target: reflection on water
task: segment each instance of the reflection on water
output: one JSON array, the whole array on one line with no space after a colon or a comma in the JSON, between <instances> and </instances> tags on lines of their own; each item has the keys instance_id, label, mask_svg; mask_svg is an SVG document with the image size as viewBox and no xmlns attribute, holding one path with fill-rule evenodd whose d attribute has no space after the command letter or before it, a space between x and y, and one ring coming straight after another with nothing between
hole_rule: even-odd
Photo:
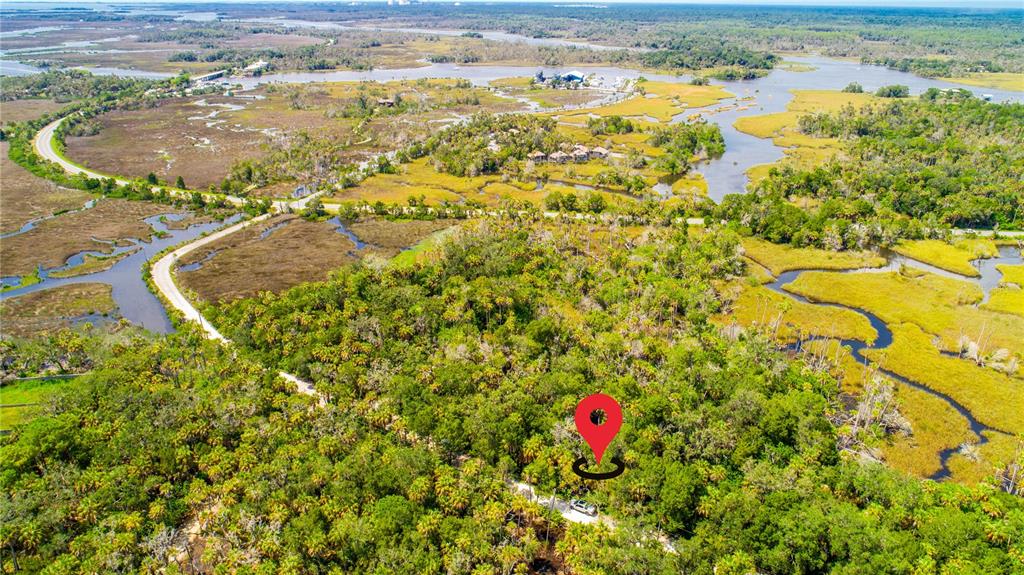
<instances>
[{"instance_id":1,"label":"reflection on water","mask_svg":"<svg viewBox=\"0 0 1024 575\"><path fill-rule=\"evenodd\" d=\"M981 275L976 281L984 294L982 303L987 302L993 289L997 287L1002 280L1002 273L997 269L997 265L1019 265L1024 263L1024 259L1020 248L1009 246L999 246L999 257L976 260L971 262Z\"/></svg>"}]
</instances>

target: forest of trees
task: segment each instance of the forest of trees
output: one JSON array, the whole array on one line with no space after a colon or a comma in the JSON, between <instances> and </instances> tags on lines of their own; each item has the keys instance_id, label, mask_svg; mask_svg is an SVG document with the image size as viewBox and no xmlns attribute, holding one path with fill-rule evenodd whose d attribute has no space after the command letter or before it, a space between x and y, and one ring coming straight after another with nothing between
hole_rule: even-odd
<instances>
[{"instance_id":1,"label":"forest of trees","mask_svg":"<svg viewBox=\"0 0 1024 575\"><path fill-rule=\"evenodd\" d=\"M146 87L155 85L151 80L94 75L87 71L70 69L53 71L23 76L0 76L0 100L7 101L32 98L48 98L62 103L87 98L103 98L127 92L135 93Z\"/></svg>"},{"instance_id":2,"label":"forest of trees","mask_svg":"<svg viewBox=\"0 0 1024 575\"><path fill-rule=\"evenodd\" d=\"M227 571L307 573L517 573L548 566L601 573L1010 573L1020 568L1024 503L988 484L973 487L919 482L840 450L831 418L842 410L833 378L783 356L758 333L727 340L708 319L721 305L713 283L744 272L735 235L725 232L689 237L684 230L661 229L639 245L615 236L597 242L581 227L495 220L450 241L438 261L405 267L346 266L329 280L207 311L237 346L234 351L204 339L192 325L169 337L121 341L87 374L48 401L41 416L0 440L0 554L6 568L53 573L151 571L172 562ZM571 429L571 413L580 397L598 391L610 393L622 403L627 420L609 451L626 461L627 472L614 482L584 482L569 469L586 448ZM570 525L541 506L514 495L505 482L518 478L565 496L583 495L617 518L614 530ZM276 375L278 367L310 379L327 404L296 393ZM203 535L189 540L189 524L199 518ZM655 538L660 532L672 540L671 552Z\"/></svg>"},{"instance_id":3,"label":"forest of trees","mask_svg":"<svg viewBox=\"0 0 1024 575\"><path fill-rule=\"evenodd\" d=\"M741 68L766 70L772 68L780 59L774 54L752 50L716 39L710 40L704 35L681 38L665 43L664 48L645 53L642 57L642 64L654 68L674 68L692 70L706 69L724 66L736 66Z\"/></svg>"},{"instance_id":4,"label":"forest of trees","mask_svg":"<svg viewBox=\"0 0 1024 575\"><path fill-rule=\"evenodd\" d=\"M929 76L958 76L977 71L1024 71L1024 38L1018 10L1010 8L966 11L953 8L837 6L705 5L625 3L594 10L590 5L533 5L527 13L516 7L499 4L464 4L456 9L423 3L398 13L385 8L359 7L331 7L330 17L372 22L384 19L409 25L456 29L499 30L537 38L548 37L582 38L606 44L668 51L651 57L671 65L676 61L691 65L696 61L709 62L705 53L692 60L684 53L688 48L702 53L711 38L729 48L713 58L733 59L754 53L759 60L767 52L815 52L834 57L853 57ZM615 54L625 59L636 56Z\"/></svg>"},{"instance_id":5,"label":"forest of trees","mask_svg":"<svg viewBox=\"0 0 1024 575\"><path fill-rule=\"evenodd\" d=\"M478 114L469 121L451 126L430 137L422 144L416 144L405 152L412 158L428 155L437 171L459 176L472 176L498 173L511 160L525 160L529 153L535 151L551 153L559 149L559 145L566 143L566 139L555 130L555 119L529 115L500 115ZM489 147L492 142L497 145L497 151Z\"/></svg>"},{"instance_id":6,"label":"forest of trees","mask_svg":"<svg viewBox=\"0 0 1024 575\"><path fill-rule=\"evenodd\" d=\"M857 110L849 106L838 112L810 114L799 119L803 133L844 140L844 157L808 170L788 166L773 169L752 194L728 196L715 212L772 241L832 248L862 248L869 245L889 245L901 237L920 238L949 227L1020 229L1024 223L1024 104L990 104L961 90L943 92L932 88L918 100L898 100ZM817 208L805 210L793 206L787 199L802 196L823 200Z\"/></svg>"},{"instance_id":7,"label":"forest of trees","mask_svg":"<svg viewBox=\"0 0 1024 575\"><path fill-rule=\"evenodd\" d=\"M693 158L718 158L725 152L725 140L718 125L702 121L687 123L677 123L670 126L653 130L647 144L664 149L664 153L655 159L654 165L672 175L686 174L690 169Z\"/></svg>"}]
</instances>

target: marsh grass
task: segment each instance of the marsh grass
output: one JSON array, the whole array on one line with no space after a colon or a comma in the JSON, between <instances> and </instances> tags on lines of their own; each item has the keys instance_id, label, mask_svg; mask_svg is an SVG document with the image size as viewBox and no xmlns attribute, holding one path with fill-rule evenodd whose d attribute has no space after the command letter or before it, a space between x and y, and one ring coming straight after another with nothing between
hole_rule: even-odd
<instances>
[{"instance_id":1,"label":"marsh grass","mask_svg":"<svg viewBox=\"0 0 1024 575\"><path fill-rule=\"evenodd\" d=\"M902 242L893 248L896 252L916 260L921 261L951 272L970 277L978 277L981 273L969 262L974 259L998 256L998 249L992 240L983 238L958 240L951 244L941 240L928 240L906 241Z\"/></svg>"},{"instance_id":2,"label":"marsh grass","mask_svg":"<svg viewBox=\"0 0 1024 575\"><path fill-rule=\"evenodd\" d=\"M990 294L990 299L980 307L998 312L1024 317L1024 288L1020 287L1000 287L993 290ZM1024 338L1024 333L1020 335Z\"/></svg>"},{"instance_id":3,"label":"marsh grass","mask_svg":"<svg viewBox=\"0 0 1024 575\"><path fill-rule=\"evenodd\" d=\"M20 381L0 386L0 429L9 429L16 425L28 422L40 412L39 404L44 402L51 394L68 385L73 385L73 380L60 378L47 379ZM16 406L16 404L34 404Z\"/></svg>"},{"instance_id":4,"label":"marsh grass","mask_svg":"<svg viewBox=\"0 0 1024 575\"><path fill-rule=\"evenodd\" d=\"M0 322L3 326L3 333L8 336L29 336L67 326L70 319L91 313L112 314L118 309L111 295L111 285L96 283L80 283L45 289L5 300L0 305Z\"/></svg>"},{"instance_id":5,"label":"marsh grass","mask_svg":"<svg viewBox=\"0 0 1024 575\"><path fill-rule=\"evenodd\" d=\"M785 157L776 163L755 165L747 170L747 176L754 185L768 175L770 168L782 162L805 169L820 165L843 151L843 144L836 138L817 138L801 133L798 128L799 117L810 113L835 112L847 105L858 107L876 102L877 98L869 94L857 94L823 90L793 90L794 98L788 103L786 111L765 115L740 117L734 123L734 127L739 131L762 138L772 138L776 145L784 148Z\"/></svg>"},{"instance_id":6,"label":"marsh grass","mask_svg":"<svg viewBox=\"0 0 1024 575\"><path fill-rule=\"evenodd\" d=\"M713 85L701 86L672 82L648 81L640 82L640 86L646 93L670 99L682 108L699 108L711 105L721 100L733 97L733 93L728 92L722 85Z\"/></svg>"},{"instance_id":7,"label":"marsh grass","mask_svg":"<svg viewBox=\"0 0 1024 575\"><path fill-rule=\"evenodd\" d=\"M1000 271L1002 275L1000 282L1001 285L1006 284L1015 284L1023 288L1024 288L1024 265L1017 265L999 264L995 267Z\"/></svg>"},{"instance_id":8,"label":"marsh grass","mask_svg":"<svg viewBox=\"0 0 1024 575\"><path fill-rule=\"evenodd\" d=\"M85 191L62 188L27 171L8 157L10 143L0 140L0 203L3 207L0 211L0 233L14 232L31 220L61 212L80 208L93 196Z\"/></svg>"},{"instance_id":9,"label":"marsh grass","mask_svg":"<svg viewBox=\"0 0 1024 575\"><path fill-rule=\"evenodd\" d=\"M105 252L113 249L110 245L95 240L119 241L128 238L148 239L153 233L152 228L142 220L147 217L179 210L151 202L116 199L102 199L93 208L42 221L30 231L3 239L0 243L0 276L32 274L39 265L49 269L64 264L68 258L79 252L90 250Z\"/></svg>"},{"instance_id":10,"label":"marsh grass","mask_svg":"<svg viewBox=\"0 0 1024 575\"><path fill-rule=\"evenodd\" d=\"M943 356L933 344L932 337L912 323L889 324L894 336L893 344L884 350L866 350L864 354L883 367L905 377L949 396L965 407L982 423L1012 433L1024 433L1024 381L977 365L965 359Z\"/></svg>"},{"instance_id":11,"label":"marsh grass","mask_svg":"<svg viewBox=\"0 0 1024 575\"><path fill-rule=\"evenodd\" d=\"M800 302L762 286L744 285L728 313L719 318L721 323L730 323L734 321L745 327L766 331L780 341L789 343L812 336L844 339L849 338L872 342L878 335L863 315L845 309L832 307L827 308Z\"/></svg>"},{"instance_id":12,"label":"marsh grass","mask_svg":"<svg viewBox=\"0 0 1024 575\"><path fill-rule=\"evenodd\" d=\"M844 304L872 312L890 324L911 323L940 338L939 344L947 351L960 351L960 337L965 336L975 341L984 341L986 349L993 351L1004 348L1019 356L1024 356L1024 342L1020 336L1024 331L1024 318L973 306L981 300L982 293L979 287L971 283L924 272L915 271L905 274L896 272L849 274L826 272L806 272L784 288L817 301Z\"/></svg>"},{"instance_id":13,"label":"marsh grass","mask_svg":"<svg viewBox=\"0 0 1024 575\"><path fill-rule=\"evenodd\" d=\"M1006 90L1024 92L1024 73L1002 72L982 72L971 74L965 77L953 77L939 78L944 81L979 87L988 87Z\"/></svg>"},{"instance_id":14,"label":"marsh grass","mask_svg":"<svg viewBox=\"0 0 1024 575\"><path fill-rule=\"evenodd\" d=\"M847 251L839 252L815 248L797 248L786 245L777 244L756 238L751 237L742 239L742 245L746 256L767 268L775 275L791 270L802 269L816 269L839 270L882 266L886 263L884 258L872 252L864 251L859 252Z\"/></svg>"},{"instance_id":15,"label":"marsh grass","mask_svg":"<svg viewBox=\"0 0 1024 575\"><path fill-rule=\"evenodd\" d=\"M889 436L878 446L887 464L906 473L922 478L931 476L941 468L939 452L973 439L968 421L944 400L878 373L874 367L862 364L853 357L848 347L833 339L808 342L804 347L810 353L827 359L832 365L831 373L840 380L844 392L856 396L862 393L869 378L878 377L892 384L896 392L895 396L900 414L910 423L911 431L910 435L896 434Z\"/></svg>"},{"instance_id":16,"label":"marsh grass","mask_svg":"<svg viewBox=\"0 0 1024 575\"><path fill-rule=\"evenodd\" d=\"M63 278L72 277L94 273L107 270L114 266L119 261L131 255L136 250L130 250L117 255L105 256L95 256L91 254L85 254L82 264L63 271L54 271L49 274L50 277L57 278Z\"/></svg>"},{"instance_id":17,"label":"marsh grass","mask_svg":"<svg viewBox=\"0 0 1024 575\"><path fill-rule=\"evenodd\" d=\"M950 459L948 464L953 480L966 484L975 484L984 481L1008 463L1012 461L1021 446L1021 438L995 432L988 431L983 434L990 440L983 445L956 453Z\"/></svg>"}]
</instances>

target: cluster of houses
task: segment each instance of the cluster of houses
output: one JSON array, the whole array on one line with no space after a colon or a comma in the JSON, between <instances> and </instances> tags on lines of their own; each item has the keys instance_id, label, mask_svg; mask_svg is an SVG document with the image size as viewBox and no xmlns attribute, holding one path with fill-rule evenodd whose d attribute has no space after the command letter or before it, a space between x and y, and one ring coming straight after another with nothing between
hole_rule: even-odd
<instances>
[{"instance_id":1,"label":"cluster of houses","mask_svg":"<svg viewBox=\"0 0 1024 575\"><path fill-rule=\"evenodd\" d=\"M550 87L577 87L586 84L586 76L581 72L577 71L573 71L563 74L553 74L547 77L543 71L538 71L533 80L535 85L544 85Z\"/></svg>"},{"instance_id":2,"label":"cluster of houses","mask_svg":"<svg viewBox=\"0 0 1024 575\"><path fill-rule=\"evenodd\" d=\"M559 150L550 154L546 154L538 150L532 152L527 155L527 159L537 163L551 162L554 163L566 163L570 161L579 162L585 162L591 159L603 159L608 157L610 152L605 148L599 146L592 148L577 144L568 152Z\"/></svg>"}]
</instances>

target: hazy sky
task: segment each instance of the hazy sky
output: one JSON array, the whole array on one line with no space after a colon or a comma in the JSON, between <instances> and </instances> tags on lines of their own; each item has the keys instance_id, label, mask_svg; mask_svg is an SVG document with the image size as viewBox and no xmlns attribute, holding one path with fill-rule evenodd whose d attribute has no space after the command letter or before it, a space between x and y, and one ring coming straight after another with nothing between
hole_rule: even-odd
<instances>
[{"instance_id":1,"label":"hazy sky","mask_svg":"<svg viewBox=\"0 0 1024 575\"><path fill-rule=\"evenodd\" d=\"M916 6L949 6L976 7L980 5L997 5L1024 9L1024 0L419 0L425 3L439 4L459 2L499 2L552 3L556 4L577 5L591 4L595 5L627 3L670 4L709 4L774 5L778 4L815 6L826 5L857 6L881 6L885 5ZM70 5L85 3L96 4L132 4L241 3L264 2L287 3L305 2L328 3L336 2L348 4L353 0L76 0L72 2L65 0L16 0L5 3L11 5L26 5L44 3L56 3ZM384 3L386 0L359 0L359 3Z\"/></svg>"},{"instance_id":2,"label":"hazy sky","mask_svg":"<svg viewBox=\"0 0 1024 575\"><path fill-rule=\"evenodd\" d=\"M858 6L941 7L982 8L1016 8L1024 11L1024 0L524 0L530 2L542 2L554 4L577 5L603 5L621 3L676 4L757 5L822 6L843 6L854 7ZM206 4L225 3L287 3L313 1L320 3L338 2L347 4L352 0L112 0L77 0L73 3L66 0L40 0L16 1L4 2L10 8L35 4L60 4L69 5L92 4L177 4L200 3ZM421 0L422 2L436 4L452 3L456 1L467 2L489 2L512 3L523 0ZM385 0L358 0L362 3L381 3Z\"/></svg>"}]
</instances>

